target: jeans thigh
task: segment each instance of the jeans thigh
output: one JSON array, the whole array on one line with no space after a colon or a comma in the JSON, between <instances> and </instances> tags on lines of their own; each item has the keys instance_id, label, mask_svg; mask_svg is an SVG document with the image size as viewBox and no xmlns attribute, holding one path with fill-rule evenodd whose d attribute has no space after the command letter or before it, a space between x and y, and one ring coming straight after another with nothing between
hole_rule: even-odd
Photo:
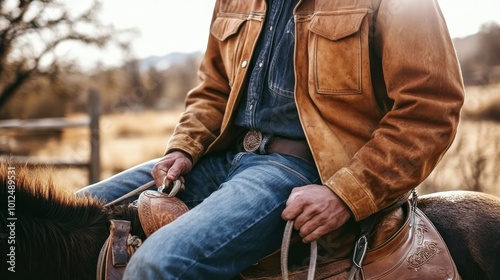
<instances>
[{"instance_id":1,"label":"jeans thigh","mask_svg":"<svg viewBox=\"0 0 500 280\"><path fill-rule=\"evenodd\" d=\"M208 279L229 279L280 246L285 222L280 218L291 190L295 187L318 182L319 178L315 167L299 159L276 154L264 156L244 153L235 155L226 180L214 192L195 207L170 224L160 229L148 238L132 258L126 270L127 279L196 279L202 276Z\"/></svg>"},{"instance_id":2,"label":"jeans thigh","mask_svg":"<svg viewBox=\"0 0 500 280\"><path fill-rule=\"evenodd\" d=\"M230 171L233 167L234 162L233 161L237 153L232 151L228 152L223 152L211 154L204 156L195 164L190 172L184 176L185 180L185 189L177 194L176 196L184 202L190 209L201 203L202 201L219 188L222 183L225 182Z\"/></svg>"}]
</instances>

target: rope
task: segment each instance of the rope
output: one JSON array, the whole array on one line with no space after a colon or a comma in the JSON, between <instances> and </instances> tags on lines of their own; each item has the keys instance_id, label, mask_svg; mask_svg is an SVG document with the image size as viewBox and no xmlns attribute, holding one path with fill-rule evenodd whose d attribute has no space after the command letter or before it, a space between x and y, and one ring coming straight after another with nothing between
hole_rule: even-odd
<instances>
[{"instance_id":1,"label":"rope","mask_svg":"<svg viewBox=\"0 0 500 280\"><path fill-rule=\"evenodd\" d=\"M281 250L281 266L282 276L284 280L289 280L288 261L289 248L293 227L293 219L287 222L284 233ZM317 248L317 241L312 241L311 244L310 260L307 280L313 280L314 278L316 268L317 256L318 253Z\"/></svg>"},{"instance_id":2,"label":"rope","mask_svg":"<svg viewBox=\"0 0 500 280\"><path fill-rule=\"evenodd\" d=\"M155 185L155 184L154 180L151 181L143 185L136 189L135 189L128 193L104 205L104 207L108 207L112 206L129 198L133 197L150 188Z\"/></svg>"},{"instance_id":3,"label":"rope","mask_svg":"<svg viewBox=\"0 0 500 280\"><path fill-rule=\"evenodd\" d=\"M155 184L154 180L151 181L145 184L114 200L104 205L104 207L109 207L114 205L125 200L133 197L140 194L142 192L147 190L153 186L155 185ZM180 180L176 180L168 196L171 197L175 196L180 189L182 184L181 184ZM166 175L163 180L163 182L162 186L158 188L158 192L163 192L166 188L165 184L166 182Z\"/></svg>"}]
</instances>

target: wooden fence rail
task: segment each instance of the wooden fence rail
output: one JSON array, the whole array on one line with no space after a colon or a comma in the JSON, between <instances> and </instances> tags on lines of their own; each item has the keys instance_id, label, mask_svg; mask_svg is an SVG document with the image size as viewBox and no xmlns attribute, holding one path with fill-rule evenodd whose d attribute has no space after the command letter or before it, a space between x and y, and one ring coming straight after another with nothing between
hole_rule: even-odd
<instances>
[{"instance_id":1,"label":"wooden fence rail","mask_svg":"<svg viewBox=\"0 0 500 280\"><path fill-rule=\"evenodd\" d=\"M30 165L49 165L60 168L67 167L72 167L87 168L89 175L88 177L89 183L94 183L100 180L100 141L99 130L100 102L99 93L95 90L89 91L89 99L88 103L89 111L89 116L78 120L74 120L63 118L49 118L29 120L21 120L13 119L0 121L0 129L38 131L78 127L88 127L90 131L90 151L89 160L85 162L79 161L45 160L41 160L33 157L10 155L0 155L0 160Z\"/></svg>"}]
</instances>

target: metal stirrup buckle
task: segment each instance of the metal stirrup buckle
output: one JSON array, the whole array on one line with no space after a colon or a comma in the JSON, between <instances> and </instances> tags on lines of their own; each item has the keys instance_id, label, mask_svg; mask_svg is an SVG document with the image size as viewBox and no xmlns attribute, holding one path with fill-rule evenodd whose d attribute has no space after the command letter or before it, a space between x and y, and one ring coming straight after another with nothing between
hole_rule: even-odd
<instances>
[{"instance_id":1,"label":"metal stirrup buckle","mask_svg":"<svg viewBox=\"0 0 500 280\"><path fill-rule=\"evenodd\" d=\"M254 152L258 150L261 144L263 137L262 133L258 131L253 130L249 130L245 135L243 141L243 147L246 152Z\"/></svg>"}]
</instances>

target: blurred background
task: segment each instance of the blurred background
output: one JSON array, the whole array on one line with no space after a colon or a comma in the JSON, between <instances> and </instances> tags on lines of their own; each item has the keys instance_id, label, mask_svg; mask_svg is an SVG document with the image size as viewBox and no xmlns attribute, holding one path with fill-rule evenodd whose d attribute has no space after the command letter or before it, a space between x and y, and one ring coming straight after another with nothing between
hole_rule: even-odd
<instances>
[{"instance_id":1,"label":"blurred background","mask_svg":"<svg viewBox=\"0 0 500 280\"><path fill-rule=\"evenodd\" d=\"M0 0L0 160L18 159L31 164L49 164L53 167L48 175L71 192L97 179L104 179L143 161L161 156L182 109L185 93L198 83L196 72L206 44L214 0L145 0L141 1L123 0L98 1L94 0L69 1L57 0L31 1ZM421 193L455 189L464 189L482 191L500 196L500 2L496 0L439 0L459 57L467 93L459 131L454 144L433 173L419 188ZM97 151L97 176L90 176L89 165ZM92 109L98 108L98 122L88 116ZM90 91L98 92L99 102L90 101Z\"/></svg>"}]
</instances>

